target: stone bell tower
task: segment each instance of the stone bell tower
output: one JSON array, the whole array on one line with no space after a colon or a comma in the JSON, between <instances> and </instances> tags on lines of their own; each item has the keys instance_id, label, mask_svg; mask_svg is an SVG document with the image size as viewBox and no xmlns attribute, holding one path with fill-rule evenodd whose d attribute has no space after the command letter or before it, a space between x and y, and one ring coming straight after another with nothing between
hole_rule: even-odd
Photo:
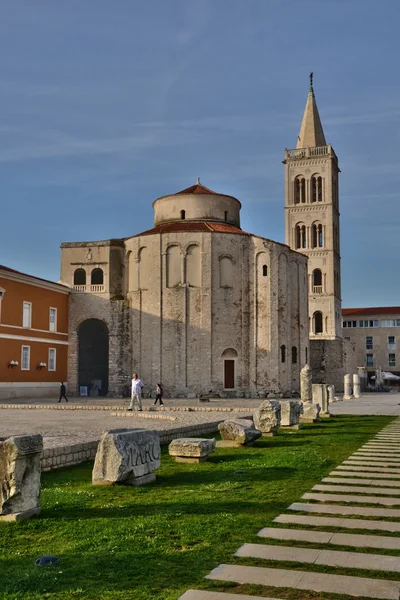
<instances>
[{"instance_id":1,"label":"stone bell tower","mask_svg":"<svg viewBox=\"0 0 400 600\"><path fill-rule=\"evenodd\" d=\"M326 143L313 88L313 74L310 73L310 87L300 131L295 149L285 149L285 241L292 248L308 256L309 323L310 339L330 340L342 338L340 274L340 242L338 176L340 171L337 157L331 145Z\"/></svg>"}]
</instances>

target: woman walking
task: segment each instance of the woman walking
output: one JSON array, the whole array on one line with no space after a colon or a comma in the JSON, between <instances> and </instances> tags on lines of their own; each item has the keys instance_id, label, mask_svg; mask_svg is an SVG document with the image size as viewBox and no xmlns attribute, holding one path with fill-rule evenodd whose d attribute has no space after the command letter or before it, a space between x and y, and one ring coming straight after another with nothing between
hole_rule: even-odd
<instances>
[{"instance_id":1,"label":"woman walking","mask_svg":"<svg viewBox=\"0 0 400 600\"><path fill-rule=\"evenodd\" d=\"M154 404L155 406L157 403L157 401L159 401L161 407L163 404L162 398L163 394L163 389L161 383L157 383L156 388L156 398Z\"/></svg>"}]
</instances>

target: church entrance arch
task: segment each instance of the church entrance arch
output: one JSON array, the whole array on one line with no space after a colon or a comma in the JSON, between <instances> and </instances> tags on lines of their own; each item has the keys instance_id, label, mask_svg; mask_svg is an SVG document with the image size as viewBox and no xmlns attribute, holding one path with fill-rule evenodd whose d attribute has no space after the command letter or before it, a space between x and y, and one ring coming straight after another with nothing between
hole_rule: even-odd
<instances>
[{"instance_id":1,"label":"church entrance arch","mask_svg":"<svg viewBox=\"0 0 400 600\"><path fill-rule=\"evenodd\" d=\"M222 355L224 366L224 389L231 390L236 389L236 370L237 352L231 348L224 351Z\"/></svg>"},{"instance_id":2,"label":"church entrance arch","mask_svg":"<svg viewBox=\"0 0 400 600\"><path fill-rule=\"evenodd\" d=\"M107 325L102 321L98 319L88 319L79 326L78 333L78 340L79 350L78 359L79 387L83 386L87 387L87 394L93 396L104 396L108 393L109 375L109 333Z\"/></svg>"}]
</instances>

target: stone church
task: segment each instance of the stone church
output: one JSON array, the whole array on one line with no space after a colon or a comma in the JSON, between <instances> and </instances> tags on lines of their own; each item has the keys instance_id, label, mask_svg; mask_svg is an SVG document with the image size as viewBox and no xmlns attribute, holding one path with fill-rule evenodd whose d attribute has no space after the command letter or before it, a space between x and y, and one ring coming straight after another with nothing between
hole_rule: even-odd
<instances>
[{"instance_id":1,"label":"stone church","mask_svg":"<svg viewBox=\"0 0 400 600\"><path fill-rule=\"evenodd\" d=\"M272 391L286 394L299 390L299 370L310 360L317 379L326 377L327 361L333 373L344 368L341 323L338 184L338 161L332 147L326 143L311 85L296 149L285 151L285 179L286 245L245 232L240 227L240 200L211 190L199 182L179 192L161 197L153 202L154 227L129 238L87 242L70 242L61 244L61 282L72 287L69 320L69 390L77 395L83 387L89 394L120 395L129 383L133 372L137 372L145 383L144 393L154 392L157 381L161 382L168 397L189 397L210 391L223 397L262 397Z\"/></svg>"}]
</instances>

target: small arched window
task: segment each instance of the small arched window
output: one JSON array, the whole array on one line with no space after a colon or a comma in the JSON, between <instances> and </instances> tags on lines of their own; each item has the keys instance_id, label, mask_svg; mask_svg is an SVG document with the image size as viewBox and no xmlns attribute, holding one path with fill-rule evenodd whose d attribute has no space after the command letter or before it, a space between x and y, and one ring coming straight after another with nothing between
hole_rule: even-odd
<instances>
[{"instance_id":1,"label":"small arched window","mask_svg":"<svg viewBox=\"0 0 400 600\"><path fill-rule=\"evenodd\" d=\"M86 285L86 273L84 269L83 268L79 268L75 270L74 275L74 285Z\"/></svg>"},{"instance_id":2,"label":"small arched window","mask_svg":"<svg viewBox=\"0 0 400 600\"><path fill-rule=\"evenodd\" d=\"M321 202L322 200L322 177L317 175L314 175L311 179L311 202L317 202L317 201Z\"/></svg>"},{"instance_id":3,"label":"small arched window","mask_svg":"<svg viewBox=\"0 0 400 600\"><path fill-rule=\"evenodd\" d=\"M299 224L297 225L296 226L295 232L296 240L296 249L306 248L306 229L305 225Z\"/></svg>"},{"instance_id":4,"label":"small arched window","mask_svg":"<svg viewBox=\"0 0 400 600\"><path fill-rule=\"evenodd\" d=\"M262 269L262 273L265 278L268 274L268 269L267 265L263 265Z\"/></svg>"},{"instance_id":5,"label":"small arched window","mask_svg":"<svg viewBox=\"0 0 400 600\"><path fill-rule=\"evenodd\" d=\"M322 273L320 269L315 269L313 272L312 277L313 293L322 293Z\"/></svg>"},{"instance_id":6,"label":"small arched window","mask_svg":"<svg viewBox=\"0 0 400 600\"><path fill-rule=\"evenodd\" d=\"M323 316L321 312L320 311L316 311L313 316L314 324L314 333L317 334L323 333Z\"/></svg>"},{"instance_id":7,"label":"small arched window","mask_svg":"<svg viewBox=\"0 0 400 600\"><path fill-rule=\"evenodd\" d=\"M228 219L228 211L225 211L224 214L224 219L226 223Z\"/></svg>"},{"instance_id":8,"label":"small arched window","mask_svg":"<svg viewBox=\"0 0 400 600\"><path fill-rule=\"evenodd\" d=\"M306 189L305 180L303 176L297 176L294 182L294 203L296 204L305 203L306 201Z\"/></svg>"},{"instance_id":9,"label":"small arched window","mask_svg":"<svg viewBox=\"0 0 400 600\"><path fill-rule=\"evenodd\" d=\"M181 220L185 220L185 210L181 210L180 212L180 216Z\"/></svg>"},{"instance_id":10,"label":"small arched window","mask_svg":"<svg viewBox=\"0 0 400 600\"><path fill-rule=\"evenodd\" d=\"M321 224L313 224L312 227L312 247L314 248L318 248L316 247L322 248L323 246L323 228Z\"/></svg>"},{"instance_id":11,"label":"small arched window","mask_svg":"<svg viewBox=\"0 0 400 600\"><path fill-rule=\"evenodd\" d=\"M104 281L103 270L100 268L95 268L91 273L91 285L103 285Z\"/></svg>"},{"instance_id":12,"label":"small arched window","mask_svg":"<svg viewBox=\"0 0 400 600\"><path fill-rule=\"evenodd\" d=\"M281 362L284 363L285 363L286 359L286 346L284 345L282 345L280 349L281 351Z\"/></svg>"},{"instance_id":13,"label":"small arched window","mask_svg":"<svg viewBox=\"0 0 400 600\"><path fill-rule=\"evenodd\" d=\"M294 346L292 348L292 364L297 364L297 348L298 347Z\"/></svg>"}]
</instances>

